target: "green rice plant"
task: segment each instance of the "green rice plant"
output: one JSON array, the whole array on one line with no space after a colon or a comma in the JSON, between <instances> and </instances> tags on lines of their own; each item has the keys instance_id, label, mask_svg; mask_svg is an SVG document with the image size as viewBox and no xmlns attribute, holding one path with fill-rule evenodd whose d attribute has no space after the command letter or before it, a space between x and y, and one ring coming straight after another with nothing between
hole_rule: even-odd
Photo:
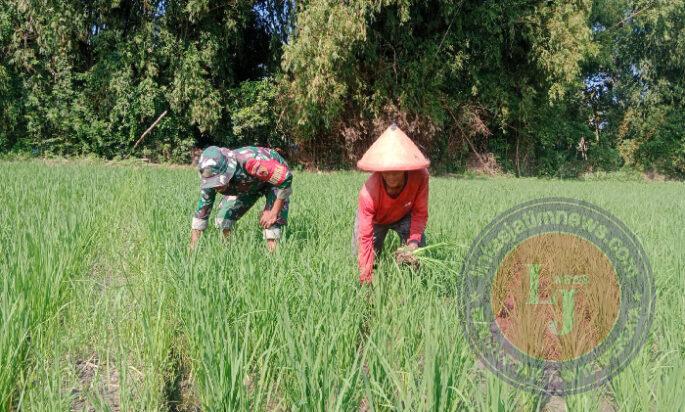
<instances>
[{"instance_id":1,"label":"green rice plant","mask_svg":"<svg viewBox=\"0 0 685 412\"><path fill-rule=\"evenodd\" d=\"M1 239L2 255L0 262L0 320L0 411L21 406L25 388L34 364L29 354L40 343L49 328L59 326L58 316L70 299L70 282L87 268L89 260L89 250L97 235L94 224L95 216L93 211L87 208L88 202L94 200L94 196L64 180L65 175L42 176L42 180L36 181L32 191L27 191L23 184L32 180L30 170L11 163L3 168L0 179L8 184L2 186L0 195L6 202L0 212L0 220L10 224L3 228ZM65 198L74 206L65 210L56 206Z\"/></svg>"},{"instance_id":2,"label":"green rice plant","mask_svg":"<svg viewBox=\"0 0 685 412\"><path fill-rule=\"evenodd\" d=\"M100 162L51 164L30 162L0 165L0 246L0 410L113 410L461 410L539 410L545 400L511 386L477 363L466 341L456 309L461 262L473 239L497 214L523 201L545 196L568 196L590 201L611 211L639 236L651 261L657 283L657 310L651 336L635 362L606 387L564 399L569 410L601 410L604 398L619 410L683 410L685 400L680 389L683 376L685 289L682 221L685 209L683 183L593 182L498 178L474 180L432 177L427 246L414 252L422 265L416 270L396 266L391 254L400 241L390 234L375 271L373 287L360 287L355 259L350 248L357 194L366 176L358 173L296 173L288 228L277 253L268 255L257 222L261 203L241 219L228 241L210 226L194 253L188 251L190 218L198 195L196 171L192 169L109 165Z\"/></svg>"}]
</instances>

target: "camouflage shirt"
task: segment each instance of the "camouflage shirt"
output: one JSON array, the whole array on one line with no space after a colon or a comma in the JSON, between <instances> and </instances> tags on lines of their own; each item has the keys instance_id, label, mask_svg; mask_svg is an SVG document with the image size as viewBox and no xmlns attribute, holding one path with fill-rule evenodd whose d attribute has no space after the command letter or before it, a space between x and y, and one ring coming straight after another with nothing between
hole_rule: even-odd
<instances>
[{"instance_id":1,"label":"camouflage shirt","mask_svg":"<svg viewBox=\"0 0 685 412\"><path fill-rule=\"evenodd\" d=\"M228 188L221 193L226 196L232 196L251 195L261 192L268 188L275 189L277 199L287 199L292 191L291 186L293 177L284 159L274 150L261 147L248 146L232 150L225 148L217 148L227 160L233 174L228 183ZM196 207L192 224L192 228L201 230L205 229L214 204L215 198L217 192L215 188L201 188L199 200Z\"/></svg>"}]
</instances>

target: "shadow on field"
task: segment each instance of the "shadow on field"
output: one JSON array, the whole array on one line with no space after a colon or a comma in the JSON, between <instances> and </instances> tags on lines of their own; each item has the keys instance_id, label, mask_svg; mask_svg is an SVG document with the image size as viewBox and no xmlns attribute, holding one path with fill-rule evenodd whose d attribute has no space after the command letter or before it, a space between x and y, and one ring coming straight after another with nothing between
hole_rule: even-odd
<instances>
[{"instance_id":1,"label":"shadow on field","mask_svg":"<svg viewBox=\"0 0 685 412\"><path fill-rule=\"evenodd\" d=\"M201 411L200 403L194 391L192 377L190 371L180 356L172 351L170 358L172 361L170 378L165 382L164 393L169 412L197 412Z\"/></svg>"},{"instance_id":2,"label":"shadow on field","mask_svg":"<svg viewBox=\"0 0 685 412\"><path fill-rule=\"evenodd\" d=\"M77 361L75 367L79 383L79 387L72 390L73 401L71 407L71 411L93 411L105 409L113 411L120 411L120 396L119 375L118 370L100 361L96 353L94 353L87 359L82 359Z\"/></svg>"}]
</instances>

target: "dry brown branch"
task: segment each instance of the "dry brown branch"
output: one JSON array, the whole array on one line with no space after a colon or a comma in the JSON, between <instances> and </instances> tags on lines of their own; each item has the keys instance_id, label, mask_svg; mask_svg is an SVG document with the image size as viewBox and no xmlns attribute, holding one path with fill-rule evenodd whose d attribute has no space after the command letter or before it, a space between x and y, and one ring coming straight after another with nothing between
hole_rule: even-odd
<instances>
[{"instance_id":1,"label":"dry brown branch","mask_svg":"<svg viewBox=\"0 0 685 412\"><path fill-rule=\"evenodd\" d=\"M153 128L157 126L157 125L163 118L168 112L168 110L165 110L165 111L161 113L159 117L155 120L149 128L145 130L138 140L136 142L133 147L134 150L140 143L141 143L144 138Z\"/></svg>"}]
</instances>

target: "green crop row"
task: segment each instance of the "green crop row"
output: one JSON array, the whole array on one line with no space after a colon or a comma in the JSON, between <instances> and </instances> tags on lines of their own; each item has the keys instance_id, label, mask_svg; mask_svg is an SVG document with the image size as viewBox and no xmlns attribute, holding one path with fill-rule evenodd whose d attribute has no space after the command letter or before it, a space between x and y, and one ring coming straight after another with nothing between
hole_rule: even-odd
<instances>
[{"instance_id":1,"label":"green crop row","mask_svg":"<svg viewBox=\"0 0 685 412\"><path fill-rule=\"evenodd\" d=\"M569 410L646 410L673 411L685 409L681 386L685 376L685 303L684 252L685 187L681 183L591 182L499 178L475 180L432 178L427 238L434 247L426 252L419 272L398 268L389 256L399 239L391 236L376 271L373 289L360 287L350 245L356 197L365 175L356 173L296 174L289 226L279 251L269 256L257 224L260 203L240 221L236 230L226 242L210 226L194 254L188 251L190 218L198 193L196 172L191 170L76 163L57 164L31 163L0 163L0 357L0 411L19 410L323 410L498 410L503 411L536 410L544 400L514 388L478 366L458 320L456 283L464 254L479 231L499 213L520 202L544 196L559 195L588 200L611 211L639 236L651 260L657 285L657 310L650 339L629 367L605 387L564 399Z\"/></svg>"}]
</instances>

